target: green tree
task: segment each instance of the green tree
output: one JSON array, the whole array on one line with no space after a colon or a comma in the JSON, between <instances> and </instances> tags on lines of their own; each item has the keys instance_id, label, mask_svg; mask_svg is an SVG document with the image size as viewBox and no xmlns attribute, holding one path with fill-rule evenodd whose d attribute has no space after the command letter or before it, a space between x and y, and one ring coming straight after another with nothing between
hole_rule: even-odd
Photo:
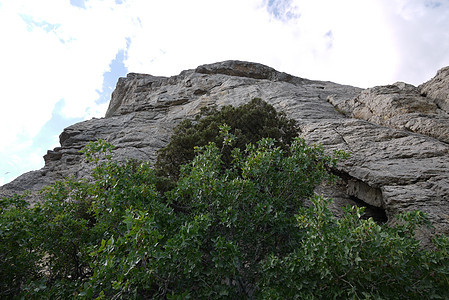
<instances>
[{"instance_id":1,"label":"green tree","mask_svg":"<svg viewBox=\"0 0 449 300\"><path fill-rule=\"evenodd\" d=\"M92 264L101 268L95 271L85 295L125 296L160 297L188 295L194 298L250 297L259 293L258 283L262 275L260 265L271 254L285 254L294 250L303 237L296 227L295 213L303 206L303 200L313 194L313 187L325 179L332 179L325 168L336 163L337 158L325 154L322 148L317 146L307 146L303 139L295 138L286 153L271 139L263 139L255 145L248 145L244 156L238 147L232 150L232 164L223 170L222 150L226 147L218 147L213 143L196 149L197 155L191 163L183 167L176 187L162 197L156 193L146 198L148 203L160 203L144 210L128 210L125 215L126 229L102 242L95 254L97 261ZM171 216L169 224L160 225L160 213ZM229 136L226 126L222 126L224 137ZM230 146L232 140L226 139L224 146ZM141 286L144 280L146 288Z\"/></svg>"},{"instance_id":2,"label":"green tree","mask_svg":"<svg viewBox=\"0 0 449 300\"><path fill-rule=\"evenodd\" d=\"M39 277L39 268L36 263L41 257L39 254L34 251L34 247L33 238L37 235L34 227L32 215L25 200L26 195L20 196L16 196L9 198L4 198L0 200L0 298L5 298L10 296L19 294L23 285L29 280L31 281Z\"/></svg>"},{"instance_id":3,"label":"green tree","mask_svg":"<svg viewBox=\"0 0 449 300\"><path fill-rule=\"evenodd\" d=\"M254 98L248 103L238 107L228 106L224 106L221 110L211 109L203 109L201 113L193 120L187 119L183 121L176 127L168 145L159 150L156 165L159 173L169 177L176 181L179 177L180 167L192 161L195 155L194 148L197 146L206 146L209 142L213 142L218 145L222 145L222 137L220 134L220 126L226 124L230 127L228 132L234 137L233 147L244 150L247 144L255 143L262 138L274 138L276 144L285 150L292 141L298 134L298 129L295 120L287 118L285 114L281 112L277 112L274 107L259 98ZM223 160L228 167L231 162L231 157L230 148L223 150Z\"/></svg>"}]
</instances>

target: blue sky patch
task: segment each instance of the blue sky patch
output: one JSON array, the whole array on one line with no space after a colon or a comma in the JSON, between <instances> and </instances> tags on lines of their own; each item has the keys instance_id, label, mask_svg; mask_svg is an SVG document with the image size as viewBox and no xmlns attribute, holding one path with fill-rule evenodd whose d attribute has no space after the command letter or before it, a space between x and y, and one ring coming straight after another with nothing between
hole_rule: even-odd
<instances>
[{"instance_id":1,"label":"blue sky patch","mask_svg":"<svg viewBox=\"0 0 449 300\"><path fill-rule=\"evenodd\" d=\"M54 144L55 137L56 137L67 127L83 120L82 118L66 118L62 115L62 111L65 105L65 101L66 100L62 99L56 103L53 109L51 119L43 126L38 134L34 137L33 142L32 148L39 148L43 145L50 147Z\"/></svg>"},{"instance_id":2,"label":"blue sky patch","mask_svg":"<svg viewBox=\"0 0 449 300\"><path fill-rule=\"evenodd\" d=\"M324 36L326 40L326 46L327 50L331 49L333 45L333 41L334 39L332 30L329 30Z\"/></svg>"},{"instance_id":3,"label":"blue sky patch","mask_svg":"<svg viewBox=\"0 0 449 300\"><path fill-rule=\"evenodd\" d=\"M430 0L425 2L425 6L426 8L430 8L435 9L433 8L438 8L443 4L439 1L434 1Z\"/></svg>"},{"instance_id":4,"label":"blue sky patch","mask_svg":"<svg viewBox=\"0 0 449 300\"><path fill-rule=\"evenodd\" d=\"M27 30L32 32L35 27L40 28L47 32L51 32L55 30L59 27L60 27L60 24L52 24L45 21L38 21L34 20L32 16L21 14L20 15L20 16L24 22L28 25Z\"/></svg>"},{"instance_id":5,"label":"blue sky patch","mask_svg":"<svg viewBox=\"0 0 449 300\"><path fill-rule=\"evenodd\" d=\"M295 8L292 0L268 0L267 5L267 11L276 19L283 21L288 21L294 19L298 19L300 16L300 14L295 12L294 10Z\"/></svg>"},{"instance_id":6,"label":"blue sky patch","mask_svg":"<svg viewBox=\"0 0 449 300\"><path fill-rule=\"evenodd\" d=\"M100 96L95 102L99 104L105 103L109 101L112 93L115 88L115 86L119 77L124 77L128 73L128 69L124 66L124 61L126 57L125 50L121 49L117 54L114 60L112 60L109 66L111 71L104 73L104 78L103 82L102 91L97 91Z\"/></svg>"},{"instance_id":7,"label":"blue sky patch","mask_svg":"<svg viewBox=\"0 0 449 300\"><path fill-rule=\"evenodd\" d=\"M78 7L84 9L86 9L85 2L85 0L70 0L70 4L73 6Z\"/></svg>"}]
</instances>

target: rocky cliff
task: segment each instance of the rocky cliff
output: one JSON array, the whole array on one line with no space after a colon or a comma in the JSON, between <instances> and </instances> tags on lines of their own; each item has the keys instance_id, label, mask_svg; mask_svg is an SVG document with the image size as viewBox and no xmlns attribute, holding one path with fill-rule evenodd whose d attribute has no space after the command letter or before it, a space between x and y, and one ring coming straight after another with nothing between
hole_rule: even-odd
<instances>
[{"instance_id":1,"label":"rocky cliff","mask_svg":"<svg viewBox=\"0 0 449 300\"><path fill-rule=\"evenodd\" d=\"M105 139L117 147L114 153L116 159L131 158L154 161L156 157L156 151L168 143L173 127L184 118L193 116L206 106L240 105L255 97L261 98L298 121L302 135L309 143L322 143L327 150L342 149L351 153L350 159L339 164L337 172L343 180L336 186L321 186L316 191L334 198L337 207L348 203L367 206L374 217L391 219L398 212L419 209L427 213L435 227L434 232L443 232L449 234L449 67L440 70L434 78L418 87L403 83L377 87L364 90L330 82L316 81L295 77L260 64L236 61L228 61L198 67L194 70L187 70L174 77L162 77L132 73L118 81L105 117L75 124L65 129L60 136L60 147L50 151L44 156L45 166L40 170L27 173L0 188L0 195L8 195L26 190L37 191L43 187L69 175L81 177L88 174L89 166L78 152L87 142L99 139ZM33 201L39 195L33 193Z\"/></svg>"}]
</instances>

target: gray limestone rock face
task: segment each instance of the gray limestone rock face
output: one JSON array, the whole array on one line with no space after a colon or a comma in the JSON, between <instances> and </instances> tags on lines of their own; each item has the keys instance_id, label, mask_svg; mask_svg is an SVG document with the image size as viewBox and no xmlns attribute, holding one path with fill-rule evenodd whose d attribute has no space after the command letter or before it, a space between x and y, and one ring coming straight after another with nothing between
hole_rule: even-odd
<instances>
[{"instance_id":1,"label":"gray limestone rock face","mask_svg":"<svg viewBox=\"0 0 449 300\"><path fill-rule=\"evenodd\" d=\"M448 112L440 108L435 98L427 97L423 96L419 89L411 85L403 83L396 83L392 85L376 87L364 90L358 96L351 99L339 100L331 97L329 100L338 109L346 115L352 118L366 120L376 124L393 128L417 133L432 137L444 142L449 143L449 123Z\"/></svg>"},{"instance_id":2,"label":"gray limestone rock face","mask_svg":"<svg viewBox=\"0 0 449 300\"><path fill-rule=\"evenodd\" d=\"M88 142L103 138L115 146L114 159L123 160L130 158L154 162L159 149L167 144L173 129L182 119L194 117L203 107L239 106L258 96L298 122L302 136L310 143L321 143L328 152L338 149L350 152L350 159L340 162L335 172L342 178L336 186L323 185L317 188L317 192L335 199L335 211L346 204L367 206L384 212L389 221L393 221L393 216L400 212L419 209L427 213L435 227L434 232L449 234L449 119L447 107L448 99L449 68L441 69L436 77L418 88L402 83L362 90L358 88L329 82L308 80L277 71L261 64L237 61L226 61L183 71L178 76L164 77L131 73L125 78L120 78L114 91L105 118L88 120L68 127L60 135L61 146L50 151L44 156L45 166L40 170L27 173L0 188L0 196L29 190L33 192L31 201L37 201L39 196L36 192L44 186L70 175L87 177L91 168L79 152Z\"/></svg>"},{"instance_id":3,"label":"gray limestone rock face","mask_svg":"<svg viewBox=\"0 0 449 300\"><path fill-rule=\"evenodd\" d=\"M447 113L449 113L449 66L439 70L434 78L423 84L418 87L422 95L433 99L438 106Z\"/></svg>"}]
</instances>

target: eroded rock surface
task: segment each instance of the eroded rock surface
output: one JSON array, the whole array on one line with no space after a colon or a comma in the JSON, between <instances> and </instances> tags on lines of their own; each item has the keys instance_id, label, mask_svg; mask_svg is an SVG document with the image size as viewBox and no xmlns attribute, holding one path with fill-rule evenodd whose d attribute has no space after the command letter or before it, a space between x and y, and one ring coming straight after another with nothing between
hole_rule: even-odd
<instances>
[{"instance_id":1,"label":"eroded rock surface","mask_svg":"<svg viewBox=\"0 0 449 300\"><path fill-rule=\"evenodd\" d=\"M340 163L336 171L343 178L336 187L322 186L317 191L334 198L337 206L348 204L366 204L373 208L382 210L390 220L398 212L420 209L428 214L437 232L449 233L449 119L448 115L449 68L441 69L435 78L417 88L407 84L401 83L364 90L331 82L315 81L295 77L260 64L236 61L227 61L219 63L201 66L194 70L187 70L174 77L161 77L132 73L118 81L105 118L91 120L75 124L65 129L60 136L61 147L47 152L44 169L24 174L14 181L0 188L0 195L7 195L25 190L37 191L44 186L69 175L86 176L89 171L89 166L78 152L87 142L99 139L105 139L117 147L114 153L116 159L134 159L155 161L156 151L168 143L173 127L184 118L193 116L206 106L240 105L258 96L298 121L302 135L308 142L322 143L327 150L342 149L351 153L350 159Z\"/></svg>"},{"instance_id":2,"label":"eroded rock surface","mask_svg":"<svg viewBox=\"0 0 449 300\"><path fill-rule=\"evenodd\" d=\"M335 99L330 96L329 100L341 112L350 117L369 121L376 124L402 130L405 130L433 137L444 142L449 143L449 123L448 112L440 108L441 101L434 98L424 96L419 89L411 85L403 83L396 83L392 85L376 87L364 90L356 97L349 99Z\"/></svg>"},{"instance_id":3,"label":"eroded rock surface","mask_svg":"<svg viewBox=\"0 0 449 300\"><path fill-rule=\"evenodd\" d=\"M422 95L430 98L434 99L435 103L443 110L449 113L449 66L439 70L434 78L423 84L419 86L420 91Z\"/></svg>"}]
</instances>

